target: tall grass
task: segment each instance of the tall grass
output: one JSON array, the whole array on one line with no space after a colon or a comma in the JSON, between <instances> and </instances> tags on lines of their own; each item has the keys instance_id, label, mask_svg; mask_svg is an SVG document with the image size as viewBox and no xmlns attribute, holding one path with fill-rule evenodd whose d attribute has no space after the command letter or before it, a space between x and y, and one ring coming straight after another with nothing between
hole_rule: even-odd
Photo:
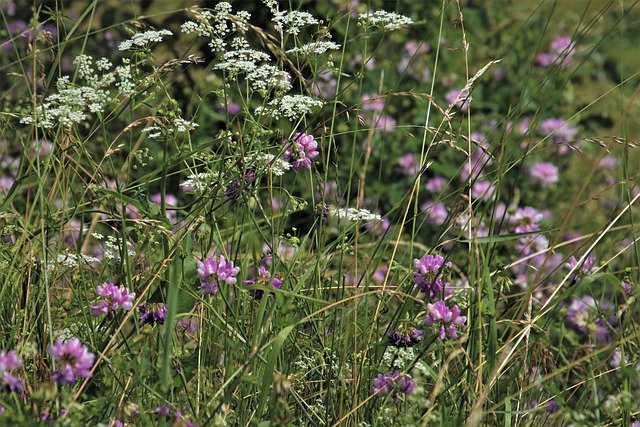
<instances>
[{"instance_id":1,"label":"tall grass","mask_svg":"<svg viewBox=\"0 0 640 427\"><path fill-rule=\"evenodd\" d=\"M639 419L638 265L636 148L638 5L634 2L399 1L255 2L93 2L0 3L2 14L2 94L0 304L1 424L116 425L630 425Z\"/></svg>"}]
</instances>

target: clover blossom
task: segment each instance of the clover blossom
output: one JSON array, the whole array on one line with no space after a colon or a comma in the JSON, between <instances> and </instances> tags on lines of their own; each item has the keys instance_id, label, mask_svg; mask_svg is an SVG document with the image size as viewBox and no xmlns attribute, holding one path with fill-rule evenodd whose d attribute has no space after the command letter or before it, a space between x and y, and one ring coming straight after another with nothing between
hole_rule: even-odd
<instances>
[{"instance_id":1,"label":"clover blossom","mask_svg":"<svg viewBox=\"0 0 640 427\"><path fill-rule=\"evenodd\" d=\"M48 350L49 354L54 357L57 363L57 369L52 374L52 379L60 385L69 385L73 384L80 378L88 378L92 376L91 369L93 365L95 357L76 337L65 342L60 341L56 341L54 345L50 346Z\"/></svg>"},{"instance_id":2,"label":"clover blossom","mask_svg":"<svg viewBox=\"0 0 640 427\"><path fill-rule=\"evenodd\" d=\"M135 293L130 293L126 287L120 285L119 287L112 283L105 283L96 287L96 293L104 299L99 301L97 305L91 306L92 310L90 315L95 316L106 315L112 319L115 313L118 309L120 309L127 311L133 307L133 301L135 297Z\"/></svg>"},{"instance_id":3,"label":"clover blossom","mask_svg":"<svg viewBox=\"0 0 640 427\"><path fill-rule=\"evenodd\" d=\"M154 323L160 324L164 324L166 317L167 308L166 304L162 303L149 303L147 304L143 304L138 307L140 314L140 320L143 325L147 324L153 326Z\"/></svg>"},{"instance_id":4,"label":"clover blossom","mask_svg":"<svg viewBox=\"0 0 640 427\"><path fill-rule=\"evenodd\" d=\"M201 280L200 288L205 295L216 294L218 291L220 282L224 282L230 285L234 285L237 280L235 277L240 271L240 267L235 267L233 261L227 261L224 256L207 258L204 262L198 262L197 267L198 275Z\"/></svg>"},{"instance_id":5,"label":"clover blossom","mask_svg":"<svg viewBox=\"0 0 640 427\"><path fill-rule=\"evenodd\" d=\"M547 162L540 162L535 164L530 167L528 173L531 179L541 184L542 188L552 184L559 182L559 174L558 169L553 163Z\"/></svg>"},{"instance_id":6,"label":"clover blossom","mask_svg":"<svg viewBox=\"0 0 640 427\"><path fill-rule=\"evenodd\" d=\"M269 286L274 289L279 289L282 285L283 282L282 279L275 275L272 276L270 272L262 265L258 267L258 272L257 276L253 279L244 280L244 284L249 286L257 284L263 286ZM263 297L264 291L260 290L255 290L257 291L252 291L252 295L258 300ZM273 295L272 293L269 295Z\"/></svg>"},{"instance_id":7,"label":"clover blossom","mask_svg":"<svg viewBox=\"0 0 640 427\"><path fill-rule=\"evenodd\" d=\"M398 403L398 391L406 395L411 395L415 392L416 382L410 375L402 374L400 370L393 371L395 372L380 373L374 378L372 386L372 393L379 396L385 396L391 393L394 403Z\"/></svg>"},{"instance_id":8,"label":"clover blossom","mask_svg":"<svg viewBox=\"0 0 640 427\"><path fill-rule=\"evenodd\" d=\"M439 325L439 329L438 333L440 340L445 340L447 333L451 339L456 339L458 336L458 332L457 327L466 323L466 317L460 315L460 308L456 305L451 308L447 307L446 302L441 300L433 304L427 304L427 315L424 321L425 325Z\"/></svg>"},{"instance_id":9,"label":"clover blossom","mask_svg":"<svg viewBox=\"0 0 640 427\"><path fill-rule=\"evenodd\" d=\"M8 386L11 391L15 391L22 392L24 389L24 382L16 376L15 376L13 371L19 369L22 364L22 361L15 351L9 351L9 352L2 350L0 353L0 373L2 376L2 383L6 386Z\"/></svg>"},{"instance_id":10,"label":"clover blossom","mask_svg":"<svg viewBox=\"0 0 640 427\"><path fill-rule=\"evenodd\" d=\"M443 257L439 255L424 255L421 259L413 259L414 275L413 283L417 285L421 292L427 293L430 298L434 297L442 291L444 284L442 277L439 277L442 267L450 267L450 263L445 264L445 261Z\"/></svg>"},{"instance_id":11,"label":"clover blossom","mask_svg":"<svg viewBox=\"0 0 640 427\"><path fill-rule=\"evenodd\" d=\"M396 330L390 332L387 337L390 343L396 347L402 348L403 347L410 347L416 344L422 339L423 331L414 327L410 327L408 328L400 328Z\"/></svg>"},{"instance_id":12,"label":"clover blossom","mask_svg":"<svg viewBox=\"0 0 640 427\"><path fill-rule=\"evenodd\" d=\"M287 146L284 153L283 158L291 164L294 169L298 170L304 167L304 168L311 169L312 160L320 154L317 150L318 145L313 136L302 133L295 133L292 143Z\"/></svg>"}]
</instances>

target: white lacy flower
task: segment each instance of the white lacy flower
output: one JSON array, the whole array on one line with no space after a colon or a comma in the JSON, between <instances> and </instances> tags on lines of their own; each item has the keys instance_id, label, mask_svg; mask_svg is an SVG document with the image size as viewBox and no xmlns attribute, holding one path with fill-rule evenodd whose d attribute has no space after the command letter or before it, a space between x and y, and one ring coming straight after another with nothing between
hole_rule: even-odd
<instances>
[{"instance_id":1,"label":"white lacy flower","mask_svg":"<svg viewBox=\"0 0 640 427\"><path fill-rule=\"evenodd\" d=\"M261 107L257 107L255 111L255 115L261 115L270 116L277 119L283 116L290 120L296 120L304 115L312 112L314 108L322 107L322 101L303 95L286 95L280 99L273 100L269 103L267 108Z\"/></svg>"},{"instance_id":2,"label":"white lacy flower","mask_svg":"<svg viewBox=\"0 0 640 427\"><path fill-rule=\"evenodd\" d=\"M287 162L281 158L276 158L276 156L272 154L266 153L256 153L245 158L245 163L252 164L259 163L263 166L267 168L273 175L278 176L282 176L285 172L291 168L291 164Z\"/></svg>"},{"instance_id":3,"label":"white lacy flower","mask_svg":"<svg viewBox=\"0 0 640 427\"><path fill-rule=\"evenodd\" d=\"M413 20L410 18L393 12L381 11L376 11L372 14L368 13L359 14L358 19L361 24L378 27L388 30L395 30L405 26L413 24Z\"/></svg>"},{"instance_id":4,"label":"white lacy flower","mask_svg":"<svg viewBox=\"0 0 640 427\"><path fill-rule=\"evenodd\" d=\"M279 31L285 31L286 33L295 35L299 34L301 28L308 25L315 25L321 22L308 12L294 11L276 11L272 20L274 24L275 29Z\"/></svg>"},{"instance_id":5,"label":"white lacy flower","mask_svg":"<svg viewBox=\"0 0 640 427\"><path fill-rule=\"evenodd\" d=\"M382 217L378 214L375 214L366 209L348 208L334 208L329 211L329 214L341 220L354 221L362 221L366 222L373 221L380 221Z\"/></svg>"},{"instance_id":6,"label":"white lacy flower","mask_svg":"<svg viewBox=\"0 0 640 427\"><path fill-rule=\"evenodd\" d=\"M319 55L324 53L330 50L336 50L340 49L340 45L333 42L327 41L317 41L308 43L299 47L288 50L287 53L297 53L303 55Z\"/></svg>"},{"instance_id":7,"label":"white lacy flower","mask_svg":"<svg viewBox=\"0 0 640 427\"><path fill-rule=\"evenodd\" d=\"M152 43L161 42L164 36L168 36L173 34L171 31L164 29L162 30L150 30L140 33L135 34L131 39L121 42L117 48L121 51L125 51L138 48L143 48Z\"/></svg>"},{"instance_id":8,"label":"white lacy flower","mask_svg":"<svg viewBox=\"0 0 640 427\"><path fill-rule=\"evenodd\" d=\"M217 184L217 182L220 178L219 173L215 172L210 172L206 173L200 173L189 175L186 180L179 185L183 191L188 192L202 193L207 189Z\"/></svg>"}]
</instances>

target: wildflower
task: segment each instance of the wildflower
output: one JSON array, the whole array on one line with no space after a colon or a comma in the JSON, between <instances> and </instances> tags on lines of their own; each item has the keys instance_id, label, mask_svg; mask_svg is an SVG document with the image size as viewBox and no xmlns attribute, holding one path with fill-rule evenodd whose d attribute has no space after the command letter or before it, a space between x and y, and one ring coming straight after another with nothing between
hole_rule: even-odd
<instances>
[{"instance_id":1,"label":"wildflower","mask_svg":"<svg viewBox=\"0 0 640 427\"><path fill-rule=\"evenodd\" d=\"M462 89L453 89L445 94L445 99L450 106L454 106L465 112L469 110L470 102L472 99L469 93Z\"/></svg>"},{"instance_id":2,"label":"wildflower","mask_svg":"<svg viewBox=\"0 0 640 427\"><path fill-rule=\"evenodd\" d=\"M165 203L166 207L176 207L178 204L178 199L175 195L171 194L165 194ZM172 209L171 210L167 209L166 212L166 216L169 221L173 223L177 221L177 214L176 210ZM156 193L151 196L150 199L152 202L159 206L161 206L162 197L161 193Z\"/></svg>"},{"instance_id":3,"label":"wildflower","mask_svg":"<svg viewBox=\"0 0 640 427\"><path fill-rule=\"evenodd\" d=\"M400 370L396 370L395 372L379 373L373 381L372 388L372 393L379 396L385 396L391 393L394 403L398 403L398 391L406 395L411 395L415 392L416 384L415 380L410 375L402 374Z\"/></svg>"},{"instance_id":4,"label":"wildflower","mask_svg":"<svg viewBox=\"0 0 640 427\"><path fill-rule=\"evenodd\" d=\"M155 408L154 411L156 414L162 417L169 417L170 415L171 408L170 407L166 405L162 405Z\"/></svg>"},{"instance_id":5,"label":"wildflower","mask_svg":"<svg viewBox=\"0 0 640 427\"><path fill-rule=\"evenodd\" d=\"M358 15L359 24L374 27L379 27L385 30L392 31L414 23L411 18L393 12L389 12L382 10L371 13L363 13Z\"/></svg>"},{"instance_id":6,"label":"wildflower","mask_svg":"<svg viewBox=\"0 0 640 427\"><path fill-rule=\"evenodd\" d=\"M388 334L388 339L390 343L396 347L410 347L416 344L422 339L423 331L414 327L410 327L408 328L401 328L393 331Z\"/></svg>"},{"instance_id":7,"label":"wildflower","mask_svg":"<svg viewBox=\"0 0 640 427\"><path fill-rule=\"evenodd\" d=\"M445 265L445 261L443 257L439 255L424 255L422 258L413 260L414 271L413 273L414 277L413 282L417 285L421 292L427 293L429 298L433 298L442 291L444 284L443 279L439 277L442 267L450 267L450 263Z\"/></svg>"},{"instance_id":8,"label":"wildflower","mask_svg":"<svg viewBox=\"0 0 640 427\"><path fill-rule=\"evenodd\" d=\"M289 162L270 153L254 153L246 156L244 160L246 164L254 164L258 170L265 170L276 176L281 176L293 166Z\"/></svg>"},{"instance_id":9,"label":"wildflower","mask_svg":"<svg viewBox=\"0 0 640 427\"><path fill-rule=\"evenodd\" d=\"M330 50L339 50L341 46L333 42L327 41L315 41L303 45L289 50L285 53L296 53L304 56L315 55L319 55L324 53Z\"/></svg>"},{"instance_id":10,"label":"wildflower","mask_svg":"<svg viewBox=\"0 0 640 427\"><path fill-rule=\"evenodd\" d=\"M52 379L60 385L69 385L73 384L80 378L88 378L92 375L91 370L95 357L76 337L65 342L60 341L56 341L54 345L50 346L48 351L50 355L56 359L57 365L57 369L52 375Z\"/></svg>"},{"instance_id":11,"label":"wildflower","mask_svg":"<svg viewBox=\"0 0 640 427\"><path fill-rule=\"evenodd\" d=\"M96 287L96 293L104 299L99 301L97 305L93 305L91 315L94 316L106 315L110 318L112 318L117 310L120 309L127 311L133 307L133 301L135 297L135 293L130 293L128 289L122 285L119 287L112 283L105 283Z\"/></svg>"},{"instance_id":12,"label":"wildflower","mask_svg":"<svg viewBox=\"0 0 640 427\"><path fill-rule=\"evenodd\" d=\"M584 335L592 336L599 343L607 343L611 341L610 331L611 325L616 323L616 318L613 311L614 307L610 302L606 301L599 302L589 295L586 295L580 298L573 298L567 308L565 319L565 323L574 330Z\"/></svg>"},{"instance_id":13,"label":"wildflower","mask_svg":"<svg viewBox=\"0 0 640 427\"><path fill-rule=\"evenodd\" d=\"M218 291L220 282L224 282L230 285L234 285L237 280L235 277L240 271L240 267L235 267L233 261L227 261L223 255L216 257L208 258L203 262L197 262L197 268L198 274L201 280L201 286L199 287L205 295L216 294Z\"/></svg>"},{"instance_id":14,"label":"wildflower","mask_svg":"<svg viewBox=\"0 0 640 427\"><path fill-rule=\"evenodd\" d=\"M396 119L391 116L384 115L377 117L374 116L374 125L375 129L387 132L391 131L395 128L396 124Z\"/></svg>"},{"instance_id":15,"label":"wildflower","mask_svg":"<svg viewBox=\"0 0 640 427\"><path fill-rule=\"evenodd\" d=\"M421 207L423 213L426 213L429 222L438 225L442 225L447 220L448 216L448 210L444 203L427 201Z\"/></svg>"},{"instance_id":16,"label":"wildflower","mask_svg":"<svg viewBox=\"0 0 640 427\"><path fill-rule=\"evenodd\" d=\"M143 304L138 307L140 314L140 320L143 325L147 324L153 326L154 323L160 324L164 324L166 317L167 306L163 303L157 303L155 304L149 303Z\"/></svg>"},{"instance_id":17,"label":"wildflower","mask_svg":"<svg viewBox=\"0 0 640 427\"><path fill-rule=\"evenodd\" d=\"M539 223L543 218L543 213L532 207L525 207L523 208L518 208L514 214L510 216L509 220L511 224L516 225L515 230L516 233L526 233L540 230Z\"/></svg>"},{"instance_id":18,"label":"wildflower","mask_svg":"<svg viewBox=\"0 0 640 427\"><path fill-rule=\"evenodd\" d=\"M293 141L287 145L283 157L287 161L293 166L294 169L298 170L304 167L304 168L311 169L312 160L319 155L317 142L315 141L313 136L302 133L295 133L293 139Z\"/></svg>"},{"instance_id":19,"label":"wildflower","mask_svg":"<svg viewBox=\"0 0 640 427\"><path fill-rule=\"evenodd\" d=\"M245 280L244 284L249 286L257 284L263 286L269 286L274 289L279 289L282 285L282 279L275 275L272 276L270 272L262 265L258 267L258 273L256 278L252 279ZM260 290L255 290L257 291L252 291L252 295L257 299L260 300L263 296L264 291Z\"/></svg>"},{"instance_id":20,"label":"wildflower","mask_svg":"<svg viewBox=\"0 0 640 427\"><path fill-rule=\"evenodd\" d=\"M322 107L323 103L321 101L305 95L286 95L281 98L274 99L268 103L268 107L264 107L260 106L255 109L255 115L271 117L278 119L282 116L292 121L297 120L303 116L312 112L316 108Z\"/></svg>"},{"instance_id":21,"label":"wildflower","mask_svg":"<svg viewBox=\"0 0 640 427\"><path fill-rule=\"evenodd\" d=\"M24 382L16 376L15 376L13 371L19 369L23 362L13 350L8 352L3 350L0 353L0 373L2 376L2 381L5 386L8 386L11 391L15 391L22 392L24 389Z\"/></svg>"},{"instance_id":22,"label":"wildflower","mask_svg":"<svg viewBox=\"0 0 640 427\"><path fill-rule=\"evenodd\" d=\"M372 213L368 209L346 208L334 208L329 211L329 214L341 220L352 221L363 221L367 222L374 221L379 221L382 219L380 215Z\"/></svg>"},{"instance_id":23,"label":"wildflower","mask_svg":"<svg viewBox=\"0 0 640 427\"><path fill-rule=\"evenodd\" d=\"M491 198L495 190L493 186L489 181L483 180L478 180L472 185L471 192L472 197L476 199L481 199L488 202Z\"/></svg>"},{"instance_id":24,"label":"wildflower","mask_svg":"<svg viewBox=\"0 0 640 427\"><path fill-rule=\"evenodd\" d=\"M185 317L180 319L176 322L177 330L187 337L191 337L195 335L198 329L198 323L197 318L192 316L190 317Z\"/></svg>"},{"instance_id":25,"label":"wildflower","mask_svg":"<svg viewBox=\"0 0 640 427\"><path fill-rule=\"evenodd\" d=\"M243 189L247 187L247 185L255 180L255 172L251 169L247 169L242 178L236 177L231 180L228 185L225 191L226 200L230 202L235 202L239 197Z\"/></svg>"},{"instance_id":26,"label":"wildflower","mask_svg":"<svg viewBox=\"0 0 640 427\"><path fill-rule=\"evenodd\" d=\"M458 332L457 327L466 323L466 317L460 315L460 310L456 304L453 308L449 308L444 301L440 300L433 304L427 304L427 315L424 321L425 324L430 325L439 325L439 329L438 333L440 340L444 340L447 334L448 334L450 338L455 339L458 337Z\"/></svg>"},{"instance_id":27,"label":"wildflower","mask_svg":"<svg viewBox=\"0 0 640 427\"><path fill-rule=\"evenodd\" d=\"M538 130L541 135L545 136L550 135L553 142L561 144L558 150L560 154L566 154L569 148L565 143L574 140L578 132L577 128L567 123L564 119L558 118L550 118L543 121L539 126Z\"/></svg>"},{"instance_id":28,"label":"wildflower","mask_svg":"<svg viewBox=\"0 0 640 427\"><path fill-rule=\"evenodd\" d=\"M595 256L588 256L583 262L582 264L575 269L576 270L575 274L587 275L593 272L595 268L594 265L596 260ZM574 269L577 265L578 261L575 256L571 256L568 261L565 265L566 268L570 270Z\"/></svg>"},{"instance_id":29,"label":"wildflower","mask_svg":"<svg viewBox=\"0 0 640 427\"><path fill-rule=\"evenodd\" d=\"M315 73L315 79L311 83L311 93L318 97L327 99L332 98L336 94L337 90L337 82L333 75L332 70L328 69L323 69Z\"/></svg>"},{"instance_id":30,"label":"wildflower","mask_svg":"<svg viewBox=\"0 0 640 427\"><path fill-rule=\"evenodd\" d=\"M529 176L535 181L539 183L544 187L558 182L559 180L558 168L552 163L548 162L540 162L535 164L529 168Z\"/></svg>"},{"instance_id":31,"label":"wildflower","mask_svg":"<svg viewBox=\"0 0 640 427\"><path fill-rule=\"evenodd\" d=\"M298 11L274 11L274 15L272 19L274 23L274 28L279 31L283 31L289 34L298 35L302 27L310 25L315 25L321 22L308 12Z\"/></svg>"},{"instance_id":32,"label":"wildflower","mask_svg":"<svg viewBox=\"0 0 640 427\"><path fill-rule=\"evenodd\" d=\"M443 191L447 184L447 179L438 175L427 180L425 187L426 191L433 193L439 193Z\"/></svg>"},{"instance_id":33,"label":"wildflower","mask_svg":"<svg viewBox=\"0 0 640 427\"><path fill-rule=\"evenodd\" d=\"M373 94L365 94L361 96L362 110L366 111L383 112L385 105L385 101L383 97L379 95Z\"/></svg>"},{"instance_id":34,"label":"wildflower","mask_svg":"<svg viewBox=\"0 0 640 427\"><path fill-rule=\"evenodd\" d=\"M369 232L375 236L382 236L388 231L391 226L391 222L388 218L384 218L378 221L372 221L365 223L365 227Z\"/></svg>"},{"instance_id":35,"label":"wildflower","mask_svg":"<svg viewBox=\"0 0 640 427\"><path fill-rule=\"evenodd\" d=\"M407 153L398 160L396 168L396 172L397 172L403 175L416 175L419 171L420 168L418 162L413 154Z\"/></svg>"},{"instance_id":36,"label":"wildflower","mask_svg":"<svg viewBox=\"0 0 640 427\"><path fill-rule=\"evenodd\" d=\"M161 42L163 37L172 35L171 31L164 29L159 31L153 30L149 30L145 32L135 34L131 39L121 42L117 48L121 51L125 51L135 49L139 49L147 47L149 44L154 43Z\"/></svg>"}]
</instances>

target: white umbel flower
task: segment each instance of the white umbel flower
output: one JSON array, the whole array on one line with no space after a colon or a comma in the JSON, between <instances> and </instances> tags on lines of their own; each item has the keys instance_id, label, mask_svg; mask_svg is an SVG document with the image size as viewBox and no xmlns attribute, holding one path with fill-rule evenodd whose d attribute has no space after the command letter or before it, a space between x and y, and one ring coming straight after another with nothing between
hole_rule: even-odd
<instances>
[{"instance_id":1,"label":"white umbel flower","mask_svg":"<svg viewBox=\"0 0 640 427\"><path fill-rule=\"evenodd\" d=\"M336 50L340 49L340 45L333 42L327 41L317 41L315 42L311 42L296 48L288 50L287 53L295 53L300 54L305 56L314 55L319 55L324 53L330 50Z\"/></svg>"},{"instance_id":2,"label":"white umbel flower","mask_svg":"<svg viewBox=\"0 0 640 427\"><path fill-rule=\"evenodd\" d=\"M162 30L150 30L140 33L135 34L131 39L121 42L117 48L121 51L125 51L135 49L146 48L149 44L161 42L164 36L169 36L173 34L171 31L164 29Z\"/></svg>"},{"instance_id":3,"label":"white umbel flower","mask_svg":"<svg viewBox=\"0 0 640 427\"><path fill-rule=\"evenodd\" d=\"M365 222L374 221L380 221L382 217L378 214L375 214L366 209L348 208L334 208L329 211L330 215L335 217L341 220L354 221L361 221Z\"/></svg>"},{"instance_id":4,"label":"white umbel flower","mask_svg":"<svg viewBox=\"0 0 640 427\"><path fill-rule=\"evenodd\" d=\"M409 17L392 12L382 11L376 11L373 13L363 13L358 16L359 23L363 25L378 27L388 30L394 30L413 24L413 20Z\"/></svg>"}]
</instances>

